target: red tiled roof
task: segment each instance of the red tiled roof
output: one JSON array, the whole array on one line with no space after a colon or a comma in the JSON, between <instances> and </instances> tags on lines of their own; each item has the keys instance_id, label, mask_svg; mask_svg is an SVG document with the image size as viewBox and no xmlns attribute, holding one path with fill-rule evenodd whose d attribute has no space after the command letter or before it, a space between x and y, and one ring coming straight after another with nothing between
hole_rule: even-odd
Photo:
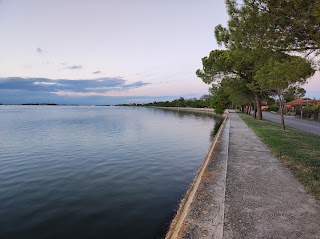
<instances>
[{"instance_id":1,"label":"red tiled roof","mask_svg":"<svg viewBox=\"0 0 320 239\"><path fill-rule=\"evenodd\" d=\"M302 105L300 104L304 103L308 101L311 101L311 99L309 98L300 98L296 99L292 101L285 103L285 105Z\"/></svg>"}]
</instances>

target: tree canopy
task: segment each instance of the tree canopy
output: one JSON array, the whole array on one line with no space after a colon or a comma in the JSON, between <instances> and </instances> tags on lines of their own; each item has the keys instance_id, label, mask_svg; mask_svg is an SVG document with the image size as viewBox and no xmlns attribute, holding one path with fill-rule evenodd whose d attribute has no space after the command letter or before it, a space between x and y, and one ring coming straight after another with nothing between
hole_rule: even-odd
<instances>
[{"instance_id":1,"label":"tree canopy","mask_svg":"<svg viewBox=\"0 0 320 239\"><path fill-rule=\"evenodd\" d=\"M304 97L306 93L306 90L298 85L293 85L295 86L291 86L283 93L283 97L285 101L285 102L289 102L298 98Z\"/></svg>"},{"instance_id":2,"label":"tree canopy","mask_svg":"<svg viewBox=\"0 0 320 239\"><path fill-rule=\"evenodd\" d=\"M203 68L196 71L197 76L203 80L206 84L219 83L224 79L228 79L229 82L234 79L232 84L229 83L228 90L229 94L234 98L238 97L234 95L239 95L243 98L244 94L248 96L246 101L251 100L252 94L255 98L258 111L258 118L262 120L261 103L261 98L264 94L261 90L259 85L254 77L258 69L264 63L264 59L270 56L272 52L264 49L256 50L245 50L232 48L231 50L214 50L210 52L209 56L202 59Z\"/></svg>"},{"instance_id":3,"label":"tree canopy","mask_svg":"<svg viewBox=\"0 0 320 239\"><path fill-rule=\"evenodd\" d=\"M156 102L156 101L152 103L144 104L144 106L148 106L167 107L183 107L202 108L206 108L210 107L210 100L211 100L209 95L204 95L199 98L200 99L194 98L190 99L186 99L182 97L179 98L171 101L162 101Z\"/></svg>"},{"instance_id":4,"label":"tree canopy","mask_svg":"<svg viewBox=\"0 0 320 239\"><path fill-rule=\"evenodd\" d=\"M283 114L282 108L283 104L283 95L289 88L299 84L305 83L307 78L313 75L315 71L312 67L311 62L301 57L295 56L286 55L279 59L271 59L266 61L265 65L260 68L257 72L254 78L255 78L261 89L265 90L270 94L274 94L278 97L280 105L280 112L283 129L285 129L284 119Z\"/></svg>"},{"instance_id":5,"label":"tree canopy","mask_svg":"<svg viewBox=\"0 0 320 239\"><path fill-rule=\"evenodd\" d=\"M315 51L319 50L320 40L320 4L318 0L263 0L243 0L241 4L236 0L226 0L227 8L230 19L228 23L228 28L218 25L215 30L216 38L219 44L223 44L228 48L234 47L241 48L264 48L279 51Z\"/></svg>"},{"instance_id":6,"label":"tree canopy","mask_svg":"<svg viewBox=\"0 0 320 239\"><path fill-rule=\"evenodd\" d=\"M214 84L213 91L217 99L226 99L226 95L229 102L248 102L254 96L258 112L258 119L262 119L261 104L261 98L267 95L277 95L282 99L284 94L288 93L291 88L305 83L307 78L315 74L311 62L303 57L297 56L299 52L308 53L303 56L319 51L320 39L320 3L315 0L306 1L296 0L247 0L240 2L236 0L226 0L227 10L230 19L226 28L219 24L215 29L215 36L218 43L225 46L228 50L214 50L210 52L209 56L202 58L203 68L196 71L197 76L201 78L207 84ZM217 103L213 104L217 107L226 106Z\"/></svg>"}]
</instances>

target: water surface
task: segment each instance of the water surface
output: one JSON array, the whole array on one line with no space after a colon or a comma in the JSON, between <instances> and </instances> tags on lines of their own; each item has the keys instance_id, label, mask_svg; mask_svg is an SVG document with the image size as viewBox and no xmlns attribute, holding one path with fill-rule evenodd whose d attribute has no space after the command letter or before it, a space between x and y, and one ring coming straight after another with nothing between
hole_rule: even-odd
<instances>
[{"instance_id":1,"label":"water surface","mask_svg":"<svg viewBox=\"0 0 320 239\"><path fill-rule=\"evenodd\" d=\"M124 238L139 239L161 238L181 198L189 186L209 148L213 135L214 119L208 116L146 108L122 107L46 106L0 106L0 238L42 238Z\"/></svg>"}]
</instances>

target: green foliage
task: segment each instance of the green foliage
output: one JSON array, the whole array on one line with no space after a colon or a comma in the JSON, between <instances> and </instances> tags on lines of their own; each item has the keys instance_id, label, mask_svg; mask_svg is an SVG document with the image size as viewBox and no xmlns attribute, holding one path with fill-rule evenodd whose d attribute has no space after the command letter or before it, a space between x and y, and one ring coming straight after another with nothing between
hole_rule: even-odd
<instances>
[{"instance_id":1,"label":"green foliage","mask_svg":"<svg viewBox=\"0 0 320 239\"><path fill-rule=\"evenodd\" d=\"M214 82L219 80L222 77L227 74L232 73L232 65L233 63L231 58L230 57L230 52L226 50L215 50L210 52L209 57L203 57L202 60L203 69L202 70L198 69L196 72L197 76L202 79L204 83L210 84Z\"/></svg>"},{"instance_id":2,"label":"green foliage","mask_svg":"<svg viewBox=\"0 0 320 239\"><path fill-rule=\"evenodd\" d=\"M163 102L163 101L144 104L144 106L148 106L167 107L182 107L201 108L206 108L210 107L210 97L209 95L205 95L201 97L199 98L201 99L192 98L194 99L185 99L182 97L179 98L172 101L167 101Z\"/></svg>"},{"instance_id":3,"label":"green foliage","mask_svg":"<svg viewBox=\"0 0 320 239\"><path fill-rule=\"evenodd\" d=\"M315 120L319 120L320 109L320 105L315 105L311 108L313 112L314 121Z\"/></svg>"},{"instance_id":4,"label":"green foliage","mask_svg":"<svg viewBox=\"0 0 320 239\"><path fill-rule=\"evenodd\" d=\"M290 86L294 86L296 84L300 84L305 83L307 78L313 75L315 71L312 67L310 62L300 57L296 56L282 55L282 57L277 59L271 59L266 62L257 72L254 77L261 88L270 92L276 91L277 95L282 95Z\"/></svg>"},{"instance_id":5,"label":"green foliage","mask_svg":"<svg viewBox=\"0 0 320 239\"><path fill-rule=\"evenodd\" d=\"M215 111L216 114L222 115L227 108L231 105L231 101L230 101L228 93L226 92L225 91L224 87L214 86L212 86L211 91L212 96L211 99L211 106Z\"/></svg>"},{"instance_id":6,"label":"green foliage","mask_svg":"<svg viewBox=\"0 0 320 239\"><path fill-rule=\"evenodd\" d=\"M302 118L315 120L319 120L320 109L320 105L310 105L303 108L302 113ZM297 116L301 117L301 109L297 108L299 109L296 109L296 116Z\"/></svg>"},{"instance_id":7,"label":"green foliage","mask_svg":"<svg viewBox=\"0 0 320 239\"><path fill-rule=\"evenodd\" d=\"M289 102L296 99L301 98L305 96L306 90L298 86L292 86L290 87L284 92L283 97L285 101L285 102Z\"/></svg>"},{"instance_id":8,"label":"green foliage","mask_svg":"<svg viewBox=\"0 0 320 239\"><path fill-rule=\"evenodd\" d=\"M246 82L241 79L242 78L236 77L224 77L221 82L220 87L222 87L224 91L229 97L228 97L231 104L240 107L244 105L248 105L251 104L254 100L254 96L252 92L247 86Z\"/></svg>"},{"instance_id":9,"label":"green foliage","mask_svg":"<svg viewBox=\"0 0 320 239\"><path fill-rule=\"evenodd\" d=\"M310 62L300 57L280 54L273 54L278 58L272 58L268 60L264 66L260 67L255 76L256 82L259 84L260 88L266 90L270 94L274 93L278 96L280 105L280 112L283 129L285 130L285 126L283 112L283 94L289 87L300 83L301 84L305 82L307 78L314 74L314 70L311 66Z\"/></svg>"},{"instance_id":10,"label":"green foliage","mask_svg":"<svg viewBox=\"0 0 320 239\"><path fill-rule=\"evenodd\" d=\"M240 89L244 90L242 96L249 93L250 98L253 92L257 92L260 90L255 82L253 77L260 63L261 55L256 54L254 51L245 50L247 51L235 50L230 51L228 50L215 50L210 52L209 57L202 58L203 68L196 71L197 76L202 79L205 83L209 84L214 82L218 82L224 77L228 77L228 79L237 78L236 85L230 84L229 85L230 90L233 87L236 91L240 92ZM238 85L242 85L239 89Z\"/></svg>"},{"instance_id":11,"label":"green foliage","mask_svg":"<svg viewBox=\"0 0 320 239\"><path fill-rule=\"evenodd\" d=\"M203 69L198 69L196 73L205 83L209 84L214 82L220 87L224 85L225 86L224 93L229 95L229 100L235 105L241 106L242 105L252 103L254 95L258 106L260 105L261 97L265 96L261 90L254 77L254 76L265 58L271 54L271 52L263 49L257 51L249 50L234 49L230 50L215 50L210 52L209 57L205 57L202 59ZM262 108L258 107L258 118L262 119L261 109Z\"/></svg>"},{"instance_id":12,"label":"green foliage","mask_svg":"<svg viewBox=\"0 0 320 239\"><path fill-rule=\"evenodd\" d=\"M251 49L262 48L276 50L294 51L319 50L319 35L320 29L319 22L320 8L318 0L310 0L306 1L298 0L292 0L288 2L287 0L244 0L242 5L235 0L228 0L226 3L230 19L228 23L228 29L218 25L215 32L218 43L223 44L229 49L233 47L240 48L247 48Z\"/></svg>"},{"instance_id":13,"label":"green foliage","mask_svg":"<svg viewBox=\"0 0 320 239\"><path fill-rule=\"evenodd\" d=\"M291 52L313 50L318 50L320 35L320 3L315 0L306 1L296 0L289 1L283 0L244 0L240 5L238 0L226 0L227 10L229 17L228 26L217 25L215 29L215 36L218 44L226 46L227 50L217 50L211 51L208 57L202 58L203 69L197 70L196 74L207 84L215 83L222 88L223 95L227 95L230 102L236 105L250 103L254 95L258 109L258 119L262 117L260 106L261 98L273 95L278 95L280 99L284 93L287 98L303 95L304 91L300 88L293 92L290 88L304 83L314 72L309 61L297 56L288 55ZM218 96L216 100L225 98ZM218 107L218 102L213 103Z\"/></svg>"},{"instance_id":14,"label":"green foliage","mask_svg":"<svg viewBox=\"0 0 320 239\"><path fill-rule=\"evenodd\" d=\"M277 106L270 106L269 111L275 112L279 112L279 107Z\"/></svg>"}]
</instances>

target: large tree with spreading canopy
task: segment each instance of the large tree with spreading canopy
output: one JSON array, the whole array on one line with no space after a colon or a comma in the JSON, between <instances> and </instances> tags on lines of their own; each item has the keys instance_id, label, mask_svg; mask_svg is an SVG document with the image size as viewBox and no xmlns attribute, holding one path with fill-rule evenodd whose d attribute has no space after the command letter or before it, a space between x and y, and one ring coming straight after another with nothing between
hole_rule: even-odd
<instances>
[{"instance_id":1,"label":"large tree with spreading canopy","mask_svg":"<svg viewBox=\"0 0 320 239\"><path fill-rule=\"evenodd\" d=\"M295 72L297 77L292 77L292 63L291 58L300 59L300 63L306 63L311 70L311 63L300 57L291 55L299 52L308 53L319 51L319 34L320 30L318 13L320 10L319 2L314 0L308 1L294 0L289 3L285 0L244 0L241 4L235 0L227 0L226 3L229 16L228 26L224 27L220 25L216 26L215 31L216 40L220 45L224 45L228 50L216 50L211 52L209 56L202 59L203 69L197 70L197 76L207 83L221 82L221 79L226 76L233 78L237 77L241 79L244 86L245 92L249 91L254 95L258 113L258 119L262 119L261 102L261 96L267 92L277 92L281 87L281 94L297 83L302 83L306 81L305 79L313 74L313 69L307 74L304 73L302 68L296 65ZM274 74L271 80L265 80L270 78L271 68L279 68L280 62L282 67L289 67L283 70L279 80ZM286 83L283 82L284 73L285 75Z\"/></svg>"}]
</instances>

